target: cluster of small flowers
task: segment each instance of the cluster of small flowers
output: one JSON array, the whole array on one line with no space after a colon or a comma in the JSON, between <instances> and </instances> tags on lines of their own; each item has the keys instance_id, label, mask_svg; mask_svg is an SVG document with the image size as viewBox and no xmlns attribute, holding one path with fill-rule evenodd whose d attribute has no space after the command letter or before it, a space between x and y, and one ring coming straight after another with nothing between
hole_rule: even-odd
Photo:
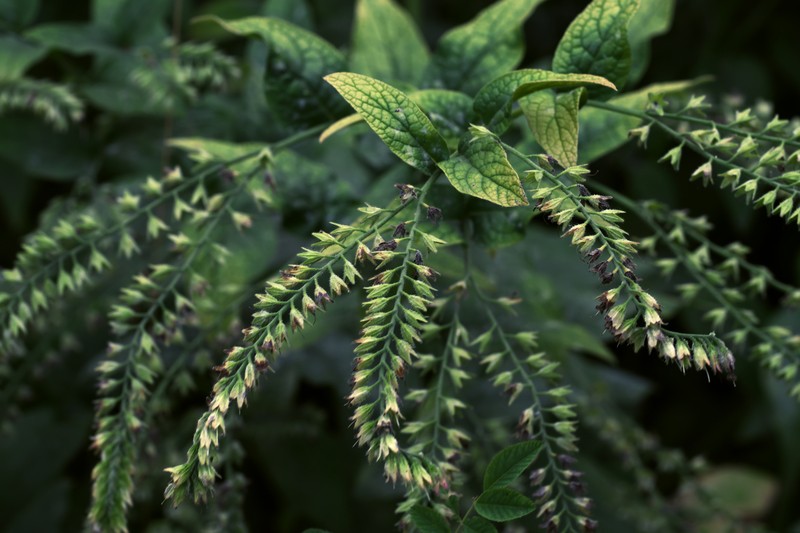
<instances>
[{"instance_id":1,"label":"cluster of small flowers","mask_svg":"<svg viewBox=\"0 0 800 533\"><path fill-rule=\"evenodd\" d=\"M429 462L402 452L394 432L400 419L399 381L403 379L416 354L414 345L420 341L419 329L426 321L425 314L434 293L429 281L436 275L431 268L423 264L421 251L410 248L411 235L406 237L406 223L400 223L394 230L395 239L377 242L370 254L383 268L397 257L401 257L401 263L392 268L380 270L371 280L372 284L367 287L366 314L362 322L362 335L356 342L354 369L351 380L352 392L347 398L350 405L356 407L351 419L357 432L357 441L360 446L368 446L368 455L372 460L384 461L386 477L393 482L399 478L406 483L424 489L433 485L436 471ZM401 241L407 241L406 251L396 251Z\"/></svg>"},{"instance_id":2,"label":"cluster of small flowers","mask_svg":"<svg viewBox=\"0 0 800 533\"><path fill-rule=\"evenodd\" d=\"M565 170L562 174L577 182L569 186L560 182L559 178L541 169L531 173L539 184L533 195L538 201L537 208L552 220L566 228L563 236L568 236L590 266L589 270L597 275L602 284L608 285L619 279L619 286L602 293L598 298L597 311L604 316L605 327L617 341L631 344L637 351L645 345L650 352L655 351L667 361L674 361L683 369L692 364L697 369L725 373L732 378L734 371L734 358L722 341L713 335L687 335L672 332L664 328L661 306L654 297L642 288L632 257L636 252L637 243L628 239L627 233L617 225L623 221L620 210L610 209L608 196L592 194L582 182L586 169L578 167ZM545 176L554 185L544 186L540 183ZM571 223L576 218L582 219L579 223Z\"/></svg>"},{"instance_id":3,"label":"cluster of small flowers","mask_svg":"<svg viewBox=\"0 0 800 533\"><path fill-rule=\"evenodd\" d=\"M214 368L220 375L209 401L209 409L199 420L193 441L184 464L167 469L173 479L164 494L177 505L188 495L197 500L205 498L217 475L213 465L218 452L220 438L225 432L225 418L231 402L235 401L240 409L245 405L247 391L255 386L259 375L267 371L288 340L289 331L302 330L310 318L332 301L330 290L335 296L346 292L360 275L354 265L344 256L354 251L358 257L364 246L359 240L348 238L358 230L350 226L338 226L332 233L320 232L314 234L318 242L315 246L320 249L307 249L299 255L304 261L300 264L291 265L280 273L280 277L267 283L266 291L259 295L251 326L242 330L246 346L238 346L228 350L224 363ZM328 290L322 287L326 281Z\"/></svg>"}]
</instances>

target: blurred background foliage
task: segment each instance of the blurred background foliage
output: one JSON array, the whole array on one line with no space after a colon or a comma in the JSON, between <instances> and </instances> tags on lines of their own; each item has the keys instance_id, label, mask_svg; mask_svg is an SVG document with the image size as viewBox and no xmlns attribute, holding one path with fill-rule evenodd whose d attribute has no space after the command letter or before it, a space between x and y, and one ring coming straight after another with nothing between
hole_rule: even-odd
<instances>
[{"instance_id":1,"label":"blurred background foliage","mask_svg":"<svg viewBox=\"0 0 800 533\"><path fill-rule=\"evenodd\" d=\"M272 120L257 90L262 49L192 18L205 13L228 18L260 14L280 16L312 29L341 49L348 48L353 16L352 0L193 0L96 0L92 1L0 0L0 89L33 80L41 84L42 112L6 109L0 116L0 266L10 267L26 233L59 219L59 214L184 161L163 143L169 137L206 137L237 141L273 141L287 136L292 127ZM201 324L216 322L217 337L199 338L191 371L181 370L149 430L153 434L138 470L140 480L130 520L133 531L226 530L225 521L240 508L253 531L295 532L311 526L336 531L389 531L395 519L393 508L398 495L353 444L344 405L358 310L356 298L346 298L295 346L278 371L259 390L233 432L235 444L228 453L247 480L243 503L226 486L237 478L228 475L209 507L172 510L161 505L165 466L179 462L213 378L209 369L236 335L236 316L246 320L249 300L230 302L229 294L250 294L307 242L308 233L330 220L342 220L354 205L385 196L389 184L408 178L373 137L346 133L319 147L314 141L299 148L309 158L276 170L280 214L262 213L250 231L226 238L237 253L223 269L209 264L207 275L221 305L200 312ZM559 235L538 220L528 226L518 223L522 244L481 258L500 288L524 297L517 321L541 332L542 347L567 363L568 375L590 404L608 405L646 430L654 452L647 465L660 473L651 481L663 498L662 513L691 512L700 495L669 469L703 455L708 465L696 482L742 525L758 523L777 531L800 531L800 410L777 380L739 356L737 386L695 373L684 375L652 358L607 346L592 307L598 284ZM8 412L0 442L0 529L11 532L79 531L84 523L94 457L89 450L96 365L108 343L105 310L123 285L151 259L145 255L102 279L85 296L64 298L30 339L28 349L45 365L16 361L12 378L0 375L0 408ZM771 103L784 118L799 115L800 72L797 68L797 15L795 1L677 0L672 30L652 41L651 62L638 85L714 75L706 91ZM655 162L668 145L655 137L646 152L629 145L592 164L598 178L637 198L656 198L696 214L708 213L716 242L743 241L783 281L799 283L798 231L747 207L729 194L686 179L701 160L686 160L679 176ZM609 445L607 419L582 419L582 465L602 531L636 531L637 502L647 490L630 477ZM527 66L546 62L567 25L586 3L582 0L544 2L526 26ZM475 0L409 0L405 2L431 45L449 27L465 22L491 2ZM211 40L238 65L220 63L221 78L210 78L191 65L192 49L179 51L175 42ZM643 260L642 274L677 313L670 319L682 329L704 330L701 313L668 297L669 286ZM765 321L800 328L800 319L767 301L758 311ZM504 403L499 397L474 413L477 427ZM631 217L628 227L636 237L646 230ZM701 521L696 530L719 530L718 524ZM491 449L493 427L481 428ZM46 84L69 88L66 96ZM448 264L437 265L446 276Z\"/></svg>"}]
</instances>

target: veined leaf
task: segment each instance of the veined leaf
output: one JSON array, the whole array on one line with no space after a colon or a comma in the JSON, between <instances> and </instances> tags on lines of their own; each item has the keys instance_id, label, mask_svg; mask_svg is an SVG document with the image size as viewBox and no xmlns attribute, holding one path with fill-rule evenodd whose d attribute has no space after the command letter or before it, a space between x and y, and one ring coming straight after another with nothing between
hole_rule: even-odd
<instances>
[{"instance_id":1,"label":"veined leaf","mask_svg":"<svg viewBox=\"0 0 800 533\"><path fill-rule=\"evenodd\" d=\"M618 87L625 86L631 66L631 51L628 39L628 25L639 6L640 0L593 0L572 22L561 39L553 58L553 71L565 73L582 73L593 74L605 77Z\"/></svg>"},{"instance_id":2,"label":"veined leaf","mask_svg":"<svg viewBox=\"0 0 800 533\"><path fill-rule=\"evenodd\" d=\"M480 516L493 521L501 522L513 520L527 515L534 511L535 507L534 502L522 494L514 490L507 487L499 487L490 489L481 494L475 502L475 509Z\"/></svg>"},{"instance_id":3,"label":"veined leaf","mask_svg":"<svg viewBox=\"0 0 800 533\"><path fill-rule=\"evenodd\" d=\"M439 168L444 172L450 182L459 192L487 200L505 207L528 205L527 198L521 184L519 176L510 164L502 147L493 138L481 137L462 144L462 152L439 164Z\"/></svg>"},{"instance_id":4,"label":"veined leaf","mask_svg":"<svg viewBox=\"0 0 800 533\"><path fill-rule=\"evenodd\" d=\"M545 151L554 157L564 167L577 166L578 148L578 114L580 102L585 89L579 88L563 94L557 94L552 90L540 91L522 98L519 102L524 115L535 138Z\"/></svg>"},{"instance_id":5,"label":"veined leaf","mask_svg":"<svg viewBox=\"0 0 800 533\"><path fill-rule=\"evenodd\" d=\"M532 440L528 440L515 444L504 449L499 452L493 457L488 466L484 475L483 486L484 490L500 487L507 486L520 476L525 469L529 467L538 455L541 448L541 442Z\"/></svg>"},{"instance_id":6,"label":"veined leaf","mask_svg":"<svg viewBox=\"0 0 800 533\"><path fill-rule=\"evenodd\" d=\"M469 94L473 94L495 77L517 66L522 59L524 50L521 28L523 23L543 0L502 0L484 10L473 20L448 32L440 39L425 76L425 86L458 90Z\"/></svg>"},{"instance_id":7,"label":"veined leaf","mask_svg":"<svg viewBox=\"0 0 800 533\"><path fill-rule=\"evenodd\" d=\"M586 106L579 112L579 121L581 125L579 132L579 143L581 150L579 159L580 163L588 163L614 150L625 143L629 139L628 132L639 125L641 121L639 118L611 112L602 109ZM708 80L701 78L696 80L682 81L654 84L636 91L627 93L611 99L607 103L621 107L638 111L643 111L649 102L650 95L661 94L668 94L685 91Z\"/></svg>"},{"instance_id":8,"label":"veined leaf","mask_svg":"<svg viewBox=\"0 0 800 533\"><path fill-rule=\"evenodd\" d=\"M431 508L420 505L416 505L410 510L409 515L414 526L422 533L449 533L450 529L446 521L441 515Z\"/></svg>"},{"instance_id":9,"label":"veined leaf","mask_svg":"<svg viewBox=\"0 0 800 533\"><path fill-rule=\"evenodd\" d=\"M419 30L407 12L391 0L359 0L356 9L356 15L350 66L352 70L392 83L403 82L414 84L418 83L428 61L429 52Z\"/></svg>"},{"instance_id":10,"label":"veined leaf","mask_svg":"<svg viewBox=\"0 0 800 533\"><path fill-rule=\"evenodd\" d=\"M472 105L472 99L464 93L439 89L426 89L409 93L408 97L419 106L444 138L450 143L456 143L468 128ZM362 116L358 114L353 114L340 119L327 128L320 136L319 140L322 142L334 134L362 121Z\"/></svg>"},{"instance_id":11,"label":"veined leaf","mask_svg":"<svg viewBox=\"0 0 800 533\"><path fill-rule=\"evenodd\" d=\"M456 141L465 133L469 126L472 109L472 98L461 92L439 89L427 89L409 93L411 100L421 107L433 124L447 141Z\"/></svg>"},{"instance_id":12,"label":"veined leaf","mask_svg":"<svg viewBox=\"0 0 800 533\"><path fill-rule=\"evenodd\" d=\"M333 90L322 81L326 74L343 70L346 63L344 56L330 44L314 34L283 20L263 17L253 17L227 21L212 16L211 19L232 33L261 38L267 45L267 62L264 74L264 88L269 109L282 119L296 127L301 127L339 118L346 114L347 108Z\"/></svg>"},{"instance_id":13,"label":"veined leaf","mask_svg":"<svg viewBox=\"0 0 800 533\"><path fill-rule=\"evenodd\" d=\"M370 127L396 155L409 165L429 174L435 171L437 162L447 159L449 152L445 141L425 114L407 95L395 88L378 80L359 74L340 72L324 77L364 119Z\"/></svg>"},{"instance_id":14,"label":"veined leaf","mask_svg":"<svg viewBox=\"0 0 800 533\"><path fill-rule=\"evenodd\" d=\"M602 77L584 74L559 73L537 69L522 69L505 74L493 80L484 86L475 97L473 108L477 116L496 133L505 129L512 105L516 100L540 90L562 88L575 88L588 85L596 85L616 89L614 84Z\"/></svg>"}]
</instances>

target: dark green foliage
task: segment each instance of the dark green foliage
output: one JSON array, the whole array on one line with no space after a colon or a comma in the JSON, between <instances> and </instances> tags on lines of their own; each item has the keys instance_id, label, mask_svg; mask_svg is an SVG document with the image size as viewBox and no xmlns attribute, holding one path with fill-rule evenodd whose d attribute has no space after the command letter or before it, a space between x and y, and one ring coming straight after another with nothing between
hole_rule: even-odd
<instances>
[{"instance_id":1,"label":"dark green foliage","mask_svg":"<svg viewBox=\"0 0 800 533\"><path fill-rule=\"evenodd\" d=\"M800 351L795 253L786 262L747 231L763 214L776 215L769 232L786 232L800 222L800 121L778 117L764 101L748 108L738 96L697 96L701 80L652 83L632 91L645 74L653 39L671 26L676 3L651 0L566 2L502 0L440 27L433 3L387 0L193 3L187 0L94 0L83 6L0 0L0 160L8 177L0 185L10 239L0 278L0 406L3 410L0 475L12 488L0 501L11 531L77 529L80 523L96 531L323 531L348 531L495 532L507 527L553 531L665 531L790 528L795 511ZM771 448L755 452L770 423L777 429ZM696 197L677 194L696 185L715 185ZM725 209L736 227L711 224ZM650 160L625 143L658 149ZM55 477L70 468L80 481ZM525 29L536 26L535 46Z\"/></svg>"}]
</instances>

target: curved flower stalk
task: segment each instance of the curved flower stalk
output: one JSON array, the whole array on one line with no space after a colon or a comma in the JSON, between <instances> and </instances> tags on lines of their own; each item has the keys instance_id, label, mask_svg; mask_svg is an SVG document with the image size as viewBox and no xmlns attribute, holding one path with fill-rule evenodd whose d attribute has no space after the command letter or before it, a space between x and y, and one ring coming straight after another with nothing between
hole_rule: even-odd
<instances>
[{"instance_id":1,"label":"curved flower stalk","mask_svg":"<svg viewBox=\"0 0 800 533\"><path fill-rule=\"evenodd\" d=\"M716 244L707 239L704 234L710 227L704 218L691 218L683 213L671 212L661 205L652 202L642 205L604 188L652 228L654 236L648 239L648 247L654 249L659 244L665 246L673 257L663 257L656 263L665 275L671 275L679 265L693 278L694 282L684 284L679 287L685 299L692 300L702 291L709 296L715 305L704 316L717 329L727 324L731 327L727 335L734 343L741 346L754 341L750 352L780 378L793 384L790 394L800 400L800 384L797 380L800 363L800 336L783 327L761 325L755 313L743 306L748 294L764 294L768 287L783 294L786 304L797 305L800 301L800 290L777 280L771 272L744 259L746 249L736 243L725 247ZM717 263L711 258L719 258Z\"/></svg>"},{"instance_id":2,"label":"curved flower stalk","mask_svg":"<svg viewBox=\"0 0 800 533\"><path fill-rule=\"evenodd\" d=\"M392 240L378 242L371 253L372 259L379 263L372 285L366 287L367 297L364 303L366 314L362 321L362 332L357 344L352 381L353 390L347 401L356 408L352 419L359 446L367 446L367 455L370 460L383 462L386 478L395 482L399 479L409 487L425 491L435 489L444 483L443 473L433 461L423 455L401 448L396 435L401 426L399 383L418 356L414 345L420 342L419 332L427 320L425 315L435 293L431 283L436 273L424 263L423 251L435 252L441 241L422 230L421 226L433 208L424 203L435 177L428 180L419 193L413 218L395 226ZM395 258L400 262L393 266Z\"/></svg>"},{"instance_id":3,"label":"curved flower stalk","mask_svg":"<svg viewBox=\"0 0 800 533\"><path fill-rule=\"evenodd\" d=\"M536 352L536 333L528 331L513 333L507 332L491 308L499 303L485 296L473 279L469 277L469 285L484 305L488 329L472 341L483 355L481 362L492 377L492 384L502 389L512 405L523 393L530 403L520 414L516 428L519 438L541 440L544 465L530 473L530 481L536 488L532 498L538 502L537 517L545 530L572 532L594 531L598 524L588 516L592 501L585 496L586 487L582 480L583 474L574 469L577 447L575 406L569 399L572 393L570 387L558 384L561 378L558 369L559 363L550 361L543 352ZM542 387L542 380L548 384Z\"/></svg>"},{"instance_id":4,"label":"curved flower stalk","mask_svg":"<svg viewBox=\"0 0 800 533\"><path fill-rule=\"evenodd\" d=\"M675 362L682 370L691 365L698 370L721 372L733 377L734 367L733 356L723 342L713 334L690 334L670 330L665 327L661 307L657 300L641 286L633 258L636 253L636 242L629 239L626 231L619 227L622 211L609 208L610 196L592 194L584 184L585 167L570 167L557 174L553 173L546 157L542 157L538 163L506 144L506 149L535 170L527 172L533 186L531 197L538 201L538 209L562 228L590 265L590 271L596 273L604 285L616 282L616 287L605 291L598 298L597 310L604 315L606 328L618 342L628 342L637 351L646 345L649 351L655 351L667 361Z\"/></svg>"},{"instance_id":5,"label":"curved flower stalk","mask_svg":"<svg viewBox=\"0 0 800 533\"><path fill-rule=\"evenodd\" d=\"M736 109L709 105L702 96L692 98L684 105L677 107L661 98L651 103L644 113L601 102L591 101L589 105L610 111L640 118L644 124L630 133L645 143L651 129L656 128L679 142L659 160L669 162L675 169L679 166L683 149L688 148L707 160L692 172L692 179L702 179L704 184L715 182L722 188L730 187L736 195L744 195L747 202L766 209L789 222L793 220L800 226L800 123L773 116L766 110Z\"/></svg>"},{"instance_id":6,"label":"curved flower stalk","mask_svg":"<svg viewBox=\"0 0 800 533\"><path fill-rule=\"evenodd\" d=\"M460 301L463 297L466 287L463 283L452 286L458 293L446 300L439 301L434 312L442 311L452 301L452 318L447 325L430 325L431 334L447 334L442 352L420 354L414 366L431 380L431 386L410 390L405 399L419 403L419 409L413 420L405 423L402 432L407 435L411 443L408 453L426 457L442 475L442 482L433 505L441 516L452 516L452 509L443 503L447 495L451 493L451 487L458 486L461 476L458 460L464 453L471 439L467 432L457 427L455 423L461 410L468 407L458 396L467 381L474 377L463 367L475 357L466 347L469 341L469 335L460 318ZM397 513L407 513L416 505L431 498L424 491L411 489L397 509Z\"/></svg>"},{"instance_id":7,"label":"curved flower stalk","mask_svg":"<svg viewBox=\"0 0 800 533\"><path fill-rule=\"evenodd\" d=\"M82 119L84 111L84 103L66 86L47 81L24 78L0 81L0 116L7 111L22 110L29 110L39 116L56 130L64 130L72 123L78 122Z\"/></svg>"},{"instance_id":8,"label":"curved flower stalk","mask_svg":"<svg viewBox=\"0 0 800 533\"><path fill-rule=\"evenodd\" d=\"M169 172L161 181L150 178L135 192L127 191L120 195L107 218L94 210L79 215L70 220L63 219L51 229L38 231L28 238L12 270L3 271L3 283L0 292L0 324L3 334L0 344L3 352L10 352L12 346L26 331L35 314L46 309L53 299L78 291L91 281L93 274L109 269L113 260L108 258L108 249L116 245L119 254L129 258L139 250L140 238L134 237L134 230L139 222L146 221L146 233L152 239L167 230L169 226L155 211L162 206L172 204L173 217L179 221L184 214L193 210L192 206L204 198L206 181L218 178L218 173L229 165L255 157L258 153L252 153L232 161L210 165L191 176L184 177L179 169Z\"/></svg>"},{"instance_id":9,"label":"curved flower stalk","mask_svg":"<svg viewBox=\"0 0 800 533\"><path fill-rule=\"evenodd\" d=\"M364 216L352 225L337 225L334 231L313 233L318 243L298 255L302 261L283 270L279 278L268 282L265 292L259 295L251 326L244 330L244 346L231 347L224 362L216 368L220 375L209 400L209 409L201 416L185 463L168 469L172 480L164 494L177 505L188 497L196 501L205 499L210 491L216 477L215 462L218 456L219 441L225 430L225 418L232 401L240 408L245 404L247 392L256 385L258 375L268 370L287 342L290 332L303 329L311 318L336 296L348 291L360 275L354 264L364 260L372 254L367 244L388 227L398 214L408 206L404 201L390 210L368 206L361 209ZM405 186L411 195L413 187Z\"/></svg>"},{"instance_id":10,"label":"curved flower stalk","mask_svg":"<svg viewBox=\"0 0 800 533\"><path fill-rule=\"evenodd\" d=\"M138 436L145 430L142 415L146 410L149 390L162 368L158 338L171 339L180 333L182 315L192 310L193 304L182 288L199 260L205 257L216 244L212 237L220 222L230 216L234 222L248 216L233 209L233 204L244 192L254 172L241 178L236 186L206 201L202 209L194 213L200 232L197 237L192 238L183 233L170 235L183 259L178 265L162 264L152 265L150 273L136 276L134 284L122 290L121 303L113 307L110 318L112 329L121 341L109 344L108 358L97 367L100 374L99 397L97 404L97 432L93 439L93 446L101 457L93 472L92 504L88 518L92 524L106 531L126 531L126 510L131 504L134 466L136 462Z\"/></svg>"}]
</instances>

